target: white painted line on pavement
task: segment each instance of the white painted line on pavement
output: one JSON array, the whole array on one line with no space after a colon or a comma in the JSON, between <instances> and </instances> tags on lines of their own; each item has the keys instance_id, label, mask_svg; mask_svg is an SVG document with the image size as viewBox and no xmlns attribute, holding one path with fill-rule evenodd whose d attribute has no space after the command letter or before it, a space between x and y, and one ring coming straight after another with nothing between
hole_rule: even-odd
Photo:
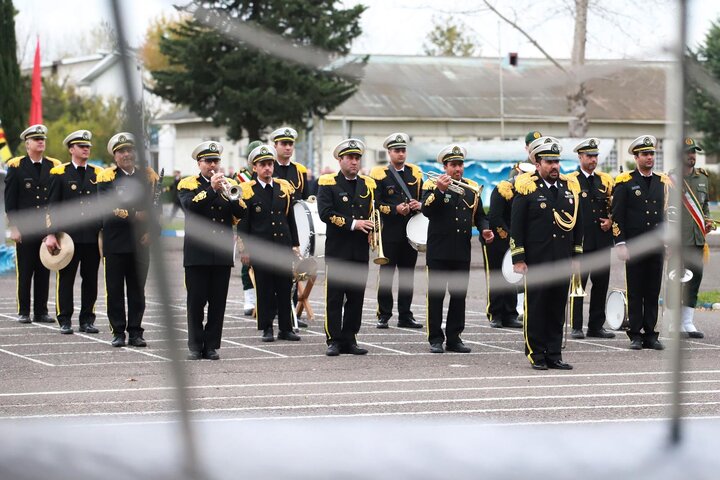
<instances>
[{"instance_id":1,"label":"white painted line on pavement","mask_svg":"<svg viewBox=\"0 0 720 480\"><path fill-rule=\"evenodd\" d=\"M29 357L24 355L19 354L0 348L0 352L26 360L46 366L54 367L55 365L50 363L35 359Z\"/></svg>"}]
</instances>

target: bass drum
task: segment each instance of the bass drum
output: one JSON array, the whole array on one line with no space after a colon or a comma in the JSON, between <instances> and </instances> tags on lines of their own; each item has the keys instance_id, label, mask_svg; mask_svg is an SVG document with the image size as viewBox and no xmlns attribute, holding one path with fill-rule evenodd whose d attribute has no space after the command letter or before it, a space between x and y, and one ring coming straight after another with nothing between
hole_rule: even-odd
<instances>
[{"instance_id":1,"label":"bass drum","mask_svg":"<svg viewBox=\"0 0 720 480\"><path fill-rule=\"evenodd\" d=\"M502 274L506 281L511 284L517 284L523 279L524 275L514 271L513 266L511 251L509 248L504 255L501 270L502 270Z\"/></svg>"},{"instance_id":2,"label":"bass drum","mask_svg":"<svg viewBox=\"0 0 720 480\"><path fill-rule=\"evenodd\" d=\"M409 243L413 248L419 252L426 252L429 220L423 213L416 213L408 222L406 228L406 235Z\"/></svg>"},{"instance_id":3,"label":"bass drum","mask_svg":"<svg viewBox=\"0 0 720 480\"><path fill-rule=\"evenodd\" d=\"M623 330L629 328L629 321L627 311L627 298L624 290L620 289L612 289L607 298L605 311L606 317L606 325L613 330Z\"/></svg>"},{"instance_id":4,"label":"bass drum","mask_svg":"<svg viewBox=\"0 0 720 480\"><path fill-rule=\"evenodd\" d=\"M302 256L323 257L325 253L326 224L321 221L319 216L317 203L303 200L299 200L293 204L293 208L298 235L300 252Z\"/></svg>"}]
</instances>

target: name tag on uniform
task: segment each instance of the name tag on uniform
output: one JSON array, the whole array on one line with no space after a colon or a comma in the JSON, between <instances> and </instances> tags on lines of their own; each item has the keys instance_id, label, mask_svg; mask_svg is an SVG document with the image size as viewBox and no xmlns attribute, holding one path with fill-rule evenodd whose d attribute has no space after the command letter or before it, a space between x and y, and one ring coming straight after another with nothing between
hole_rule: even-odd
<instances>
[{"instance_id":1,"label":"name tag on uniform","mask_svg":"<svg viewBox=\"0 0 720 480\"><path fill-rule=\"evenodd\" d=\"M631 190L639 190L640 188L640 186L638 185L633 185L635 186L631 186Z\"/></svg>"},{"instance_id":2,"label":"name tag on uniform","mask_svg":"<svg viewBox=\"0 0 720 480\"><path fill-rule=\"evenodd\" d=\"M573 196L572 192L568 191L563 192L565 193L565 197L566 199L571 198L573 198Z\"/></svg>"},{"instance_id":3,"label":"name tag on uniform","mask_svg":"<svg viewBox=\"0 0 720 480\"><path fill-rule=\"evenodd\" d=\"M543 195L539 195L536 200L537 201L547 201L547 198Z\"/></svg>"},{"instance_id":4,"label":"name tag on uniform","mask_svg":"<svg viewBox=\"0 0 720 480\"><path fill-rule=\"evenodd\" d=\"M704 187L707 186L703 183L700 183L699 182L698 187Z\"/></svg>"}]
</instances>

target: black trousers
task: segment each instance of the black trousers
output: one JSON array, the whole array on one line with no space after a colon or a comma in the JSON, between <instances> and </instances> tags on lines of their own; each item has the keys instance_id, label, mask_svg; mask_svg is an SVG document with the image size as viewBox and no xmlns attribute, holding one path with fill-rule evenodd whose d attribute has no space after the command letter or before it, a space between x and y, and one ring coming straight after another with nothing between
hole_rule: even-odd
<instances>
[{"instance_id":1,"label":"black trousers","mask_svg":"<svg viewBox=\"0 0 720 480\"><path fill-rule=\"evenodd\" d=\"M427 301L427 337L430 344L441 343L446 339L448 344L453 344L460 341L460 334L464 331L465 321L465 311L466 299L469 277L470 261L432 260L427 259L428 288ZM446 289L449 293L450 297L446 323L445 334L442 329L443 305Z\"/></svg>"},{"instance_id":2,"label":"black trousers","mask_svg":"<svg viewBox=\"0 0 720 480\"><path fill-rule=\"evenodd\" d=\"M596 332L603 328L606 319L605 310L605 305L609 283L610 273L610 249L602 251L607 261L605 267L591 271L583 268L581 262L581 279L583 290L587 286L588 277L592 279L592 286L590 294L590 304L588 322L588 332ZM583 297L576 297L571 302L571 309L572 329L583 329ZM586 252L584 253L597 255L597 252Z\"/></svg>"},{"instance_id":3,"label":"black trousers","mask_svg":"<svg viewBox=\"0 0 720 480\"><path fill-rule=\"evenodd\" d=\"M563 329L570 277L555 283L537 283L542 281L541 275L533 275L532 268L547 267L551 264L529 265L525 281L525 301L524 326L525 354L532 364L539 363L537 362L562 360L562 345Z\"/></svg>"},{"instance_id":4,"label":"black trousers","mask_svg":"<svg viewBox=\"0 0 720 480\"><path fill-rule=\"evenodd\" d=\"M289 273L272 267L268 268L260 265L253 266L256 288L256 314L258 326L258 330L263 330L272 326L275 315L277 312L279 331L292 331L291 312L291 295L292 279Z\"/></svg>"},{"instance_id":5,"label":"black trousers","mask_svg":"<svg viewBox=\"0 0 720 480\"><path fill-rule=\"evenodd\" d=\"M483 246L486 280L488 291L488 300L486 312L489 322L496 318L500 319L505 323L509 321L517 319L518 315L517 308L517 293L515 287L502 278L502 264L503 258L509 246L509 242L497 238L491 243Z\"/></svg>"},{"instance_id":6,"label":"black trousers","mask_svg":"<svg viewBox=\"0 0 720 480\"><path fill-rule=\"evenodd\" d=\"M130 337L141 337L144 330L141 325L146 305L145 296L145 286L149 268L149 259L146 251L142 253L109 253L105 255L104 261L107 313L113 335L120 335L127 331ZM127 286L127 316L125 306L125 294Z\"/></svg>"},{"instance_id":7,"label":"black trousers","mask_svg":"<svg viewBox=\"0 0 720 480\"><path fill-rule=\"evenodd\" d=\"M326 257L326 297L325 328L327 343L337 343L341 346L357 345L356 336L360 329L364 299L365 284L367 280L368 270L368 262L355 262L341 261ZM344 267L348 263L352 263L352 271L348 273L348 268ZM350 279L353 283L346 283L344 279Z\"/></svg>"},{"instance_id":8,"label":"black trousers","mask_svg":"<svg viewBox=\"0 0 720 480\"><path fill-rule=\"evenodd\" d=\"M100 255L97 243L85 244L75 243L75 250L72 260L64 269L60 270L57 276L57 292L56 305L58 324L71 326L71 321L74 310L73 294L76 275L79 267L81 279L81 306L79 318L80 325L93 324L96 317L94 310L98 292L98 272L100 261Z\"/></svg>"},{"instance_id":9,"label":"black trousers","mask_svg":"<svg viewBox=\"0 0 720 480\"><path fill-rule=\"evenodd\" d=\"M231 266L186 266L185 271L185 282L187 295L188 348L193 351L203 351L220 348L223 323L231 270ZM204 325L206 304L208 306L207 313L207 320Z\"/></svg>"},{"instance_id":10,"label":"black trousers","mask_svg":"<svg viewBox=\"0 0 720 480\"><path fill-rule=\"evenodd\" d=\"M383 242L384 255L389 259L388 264L379 266L378 298L378 307L377 314L378 318L388 318L392 317L393 299L392 287L395 270L398 269L398 316L400 320L406 320L412 318L411 305L413 294L414 269L417 261L418 252L403 238L401 241Z\"/></svg>"},{"instance_id":11,"label":"black trousers","mask_svg":"<svg viewBox=\"0 0 720 480\"><path fill-rule=\"evenodd\" d=\"M46 315L48 311L49 271L40 261L39 250L43 244L42 239L23 236L23 241L16 244L17 301L19 315L30 315L31 290L33 295L33 311L35 315Z\"/></svg>"},{"instance_id":12,"label":"black trousers","mask_svg":"<svg viewBox=\"0 0 720 480\"><path fill-rule=\"evenodd\" d=\"M658 300L661 286L664 252L654 253L636 257L630 249L630 260L625 263L628 305L628 312L630 327L627 333L631 340L641 339L645 342L657 339L658 334L655 330L658 314Z\"/></svg>"}]
</instances>

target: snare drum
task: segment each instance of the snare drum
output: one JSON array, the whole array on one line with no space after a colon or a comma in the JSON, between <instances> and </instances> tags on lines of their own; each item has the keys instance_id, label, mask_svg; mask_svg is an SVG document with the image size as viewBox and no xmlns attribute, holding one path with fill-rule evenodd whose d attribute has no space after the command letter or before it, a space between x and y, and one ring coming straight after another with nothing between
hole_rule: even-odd
<instances>
[{"instance_id":1,"label":"snare drum","mask_svg":"<svg viewBox=\"0 0 720 480\"><path fill-rule=\"evenodd\" d=\"M627 301L625 291L621 289L612 289L607 298L605 311L606 317L606 323L609 328L613 330L621 330L629 328L629 321L627 311Z\"/></svg>"},{"instance_id":2,"label":"snare drum","mask_svg":"<svg viewBox=\"0 0 720 480\"><path fill-rule=\"evenodd\" d=\"M319 216L317 203L303 200L294 202L293 207L299 242L299 247L301 255L306 256L320 257L324 256L325 248L326 224L321 221Z\"/></svg>"},{"instance_id":3,"label":"snare drum","mask_svg":"<svg viewBox=\"0 0 720 480\"><path fill-rule=\"evenodd\" d=\"M512 284L516 284L520 282L523 278L523 274L518 273L514 271L513 266L511 251L509 248L504 255L502 265L502 274L506 281Z\"/></svg>"},{"instance_id":4,"label":"snare drum","mask_svg":"<svg viewBox=\"0 0 720 480\"><path fill-rule=\"evenodd\" d=\"M409 244L416 250L420 252L426 252L429 220L423 213L416 213L408 222L406 228L406 234Z\"/></svg>"}]
</instances>

